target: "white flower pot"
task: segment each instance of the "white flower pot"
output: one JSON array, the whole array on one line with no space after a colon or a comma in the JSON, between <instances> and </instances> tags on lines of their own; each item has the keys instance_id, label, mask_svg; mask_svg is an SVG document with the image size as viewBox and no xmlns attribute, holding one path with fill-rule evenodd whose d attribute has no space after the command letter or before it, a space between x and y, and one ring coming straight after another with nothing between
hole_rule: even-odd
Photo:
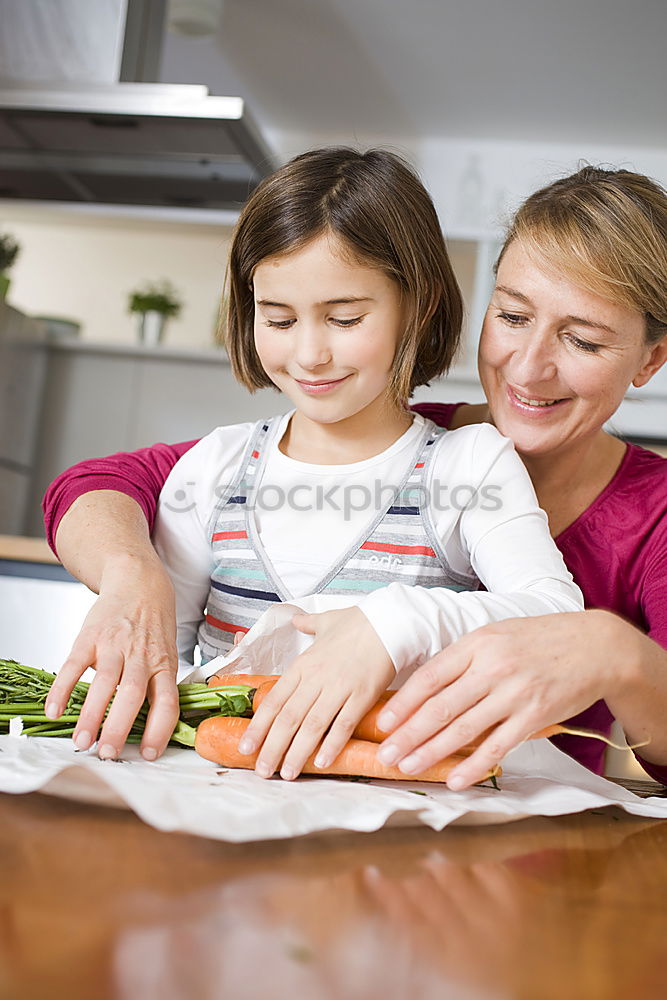
<instances>
[{"instance_id":1,"label":"white flower pot","mask_svg":"<svg viewBox=\"0 0 667 1000\"><path fill-rule=\"evenodd\" d=\"M151 310L137 314L138 320L138 336L139 342L146 346L156 346L160 344L163 338L166 318L163 313Z\"/></svg>"}]
</instances>

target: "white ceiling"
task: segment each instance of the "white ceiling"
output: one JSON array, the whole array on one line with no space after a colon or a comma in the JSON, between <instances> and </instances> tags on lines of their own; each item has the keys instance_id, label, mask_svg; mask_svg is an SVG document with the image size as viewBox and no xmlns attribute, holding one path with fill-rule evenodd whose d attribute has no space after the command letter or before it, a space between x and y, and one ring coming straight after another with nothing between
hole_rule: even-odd
<instances>
[{"instance_id":1,"label":"white ceiling","mask_svg":"<svg viewBox=\"0 0 667 1000\"><path fill-rule=\"evenodd\" d=\"M169 35L165 46L162 77L165 81L206 83L212 92L244 96L258 124L280 151L291 153L290 147L322 141L363 141L371 136L389 143L430 136L605 144L667 149L667 0L225 0L218 37L197 39Z\"/></svg>"}]
</instances>

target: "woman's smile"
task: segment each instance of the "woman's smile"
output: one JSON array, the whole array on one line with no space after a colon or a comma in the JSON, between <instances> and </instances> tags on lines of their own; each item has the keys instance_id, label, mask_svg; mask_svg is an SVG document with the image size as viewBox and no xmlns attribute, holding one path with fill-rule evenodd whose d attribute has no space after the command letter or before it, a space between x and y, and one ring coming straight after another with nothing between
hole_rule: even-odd
<instances>
[{"instance_id":1,"label":"woman's smile","mask_svg":"<svg viewBox=\"0 0 667 1000\"><path fill-rule=\"evenodd\" d=\"M562 406L570 401L567 397L549 397L539 396L529 390L521 390L508 384L507 391L509 404L522 412L529 413L531 417L544 418L549 415L546 411L551 411Z\"/></svg>"}]
</instances>

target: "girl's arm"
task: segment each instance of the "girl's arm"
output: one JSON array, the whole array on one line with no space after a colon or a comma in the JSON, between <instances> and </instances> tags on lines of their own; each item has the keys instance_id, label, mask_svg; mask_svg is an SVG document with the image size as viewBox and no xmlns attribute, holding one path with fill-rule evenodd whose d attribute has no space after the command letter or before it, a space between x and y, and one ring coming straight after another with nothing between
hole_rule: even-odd
<instances>
[{"instance_id":1,"label":"girl's arm","mask_svg":"<svg viewBox=\"0 0 667 1000\"><path fill-rule=\"evenodd\" d=\"M315 636L312 646L292 663L282 679L269 694L250 723L240 748L243 754L261 748L255 769L266 777L279 766L282 777L295 777L328 728L316 763L326 767L337 755L359 719L401 669L419 664L466 633L484 624L520 615L543 615L556 611L577 611L584 607L582 597L549 534L546 516L539 508L528 474L509 441L487 424L458 430L436 455L440 462L433 474L451 486L468 484L477 488L481 500L485 486L494 486L495 503L476 503L459 518L443 511L440 526L443 543L461 575L475 573L494 593L464 592L391 584L362 598L358 607L295 617L296 627ZM457 529L461 539L457 552L450 536ZM437 506L431 481L432 505Z\"/></svg>"},{"instance_id":2,"label":"girl's arm","mask_svg":"<svg viewBox=\"0 0 667 1000\"><path fill-rule=\"evenodd\" d=\"M486 587L486 591L455 592L444 588L411 587L395 582L366 596L359 605L389 652L397 672L420 665L457 639L487 624L509 618L583 610L583 598L550 535L546 515L540 510L529 476L510 442L489 425L481 424L454 432L446 448L439 451L430 484L435 529L446 549L450 563L460 560L453 568L470 575L470 568ZM457 531L452 533L452 517L443 509L458 487L475 487L477 492L461 514ZM444 494L435 488L438 482L448 484Z\"/></svg>"}]
</instances>

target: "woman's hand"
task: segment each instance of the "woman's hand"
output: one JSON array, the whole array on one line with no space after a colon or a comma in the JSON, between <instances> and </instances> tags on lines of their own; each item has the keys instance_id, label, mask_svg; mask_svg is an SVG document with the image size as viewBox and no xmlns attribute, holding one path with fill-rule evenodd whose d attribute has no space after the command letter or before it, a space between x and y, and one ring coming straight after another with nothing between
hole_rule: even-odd
<instances>
[{"instance_id":1,"label":"woman's hand","mask_svg":"<svg viewBox=\"0 0 667 1000\"><path fill-rule=\"evenodd\" d=\"M448 756L489 730L478 749L451 773L447 783L452 790L459 790L479 781L491 766L499 762L509 751L546 726L566 720L602 698L614 694L622 687L622 658L619 654L619 634L631 627L607 612L586 611L501 621L479 629L462 638L421 666L406 682L381 713L378 723L392 735L382 743L377 757L385 763L396 763L404 773L415 773Z\"/></svg>"},{"instance_id":2,"label":"woman's hand","mask_svg":"<svg viewBox=\"0 0 667 1000\"><path fill-rule=\"evenodd\" d=\"M146 559L120 558L108 561L100 583L99 596L89 613L67 659L56 676L47 700L46 714L55 719L62 714L75 684L90 665L96 670L72 738L79 749L88 749L96 739L108 705L113 697L113 703L99 737L99 757L114 758L120 753L132 725L147 696L150 707L141 746L143 757L151 761L162 754L178 720L176 628L174 590L169 577L155 553Z\"/></svg>"},{"instance_id":3,"label":"woman's hand","mask_svg":"<svg viewBox=\"0 0 667 1000\"><path fill-rule=\"evenodd\" d=\"M279 766L281 777L288 780L298 777L306 761L327 732L316 759L316 766L326 767L336 758L351 735L357 723L387 687L395 675L393 664L384 646L363 612L357 607L311 615L299 614L294 616L293 623L300 631L316 636L313 646L296 658L259 707L239 745L240 753L250 754L262 746L255 770L261 777L270 777Z\"/></svg>"}]
</instances>

